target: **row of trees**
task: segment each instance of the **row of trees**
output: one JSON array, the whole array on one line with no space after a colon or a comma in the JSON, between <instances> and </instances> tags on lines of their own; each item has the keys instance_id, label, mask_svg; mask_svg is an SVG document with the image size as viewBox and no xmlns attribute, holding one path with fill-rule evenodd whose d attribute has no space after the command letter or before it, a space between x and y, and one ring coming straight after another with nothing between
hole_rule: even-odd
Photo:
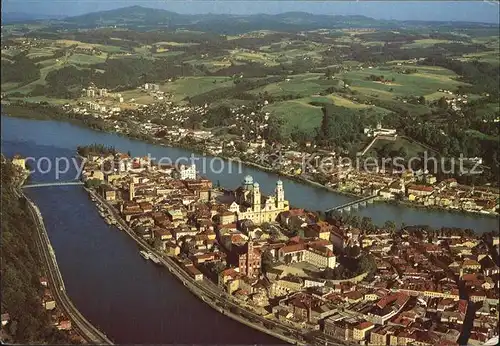
<instances>
[{"instance_id":1,"label":"row of trees","mask_svg":"<svg viewBox=\"0 0 500 346\"><path fill-rule=\"evenodd\" d=\"M106 146L102 144L95 143L89 145L83 146L79 146L77 147L77 151L82 157L86 157L91 154L103 155L107 155L111 154L113 155L117 153L117 151L114 146Z\"/></svg>"}]
</instances>

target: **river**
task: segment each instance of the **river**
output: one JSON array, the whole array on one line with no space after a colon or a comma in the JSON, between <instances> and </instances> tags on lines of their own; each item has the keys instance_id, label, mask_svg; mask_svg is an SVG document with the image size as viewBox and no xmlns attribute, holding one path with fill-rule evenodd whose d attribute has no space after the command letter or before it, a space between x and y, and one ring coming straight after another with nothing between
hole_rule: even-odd
<instances>
[{"instance_id":1,"label":"river","mask_svg":"<svg viewBox=\"0 0 500 346\"><path fill-rule=\"evenodd\" d=\"M280 344L278 340L240 324L216 312L193 296L167 271L143 260L135 244L126 234L103 222L84 190L78 186L31 188L27 193L40 208L70 297L81 312L93 323L117 343L222 343L227 344L247 343ZM52 121L37 121L1 116L2 152L9 157L17 153L23 156L47 157L53 161L57 157L73 157L77 145L100 143L113 146L119 150L143 156L149 153L155 157L169 156L173 158L191 156L188 150L158 146L111 134L94 131L67 123ZM375 204L359 210L360 215L371 217L376 223L382 223L388 219L409 224L428 224L434 227L447 226L467 227L480 232L498 230L497 219L490 217L406 208L387 204ZM292 205L313 210L323 210L349 201L351 197L335 194L319 188L282 178L285 188L285 195ZM222 173L206 172L206 176L215 182L219 180L223 187L236 188L245 175L251 174L266 193L271 194L278 176L245 166L239 173L232 165L233 174L228 174L228 166ZM38 182L55 180L54 174L42 174L36 171L30 179ZM77 171L73 168L63 176L62 180L73 180Z\"/></svg>"}]
</instances>

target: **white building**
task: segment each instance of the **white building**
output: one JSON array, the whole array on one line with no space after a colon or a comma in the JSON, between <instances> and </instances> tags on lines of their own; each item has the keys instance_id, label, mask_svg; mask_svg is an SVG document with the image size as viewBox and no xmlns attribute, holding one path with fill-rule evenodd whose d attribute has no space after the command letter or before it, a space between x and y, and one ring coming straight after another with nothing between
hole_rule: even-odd
<instances>
[{"instance_id":1,"label":"white building","mask_svg":"<svg viewBox=\"0 0 500 346\"><path fill-rule=\"evenodd\" d=\"M365 134L369 137L375 137L380 135L389 136L396 136L396 130L394 129L388 129L382 128L382 124L378 123L375 129L371 128L365 128L364 130L364 134Z\"/></svg>"},{"instance_id":2,"label":"white building","mask_svg":"<svg viewBox=\"0 0 500 346\"><path fill-rule=\"evenodd\" d=\"M180 177L181 180L196 180L197 175L196 168L195 164L190 165L192 166L188 166L182 165L179 167Z\"/></svg>"}]
</instances>

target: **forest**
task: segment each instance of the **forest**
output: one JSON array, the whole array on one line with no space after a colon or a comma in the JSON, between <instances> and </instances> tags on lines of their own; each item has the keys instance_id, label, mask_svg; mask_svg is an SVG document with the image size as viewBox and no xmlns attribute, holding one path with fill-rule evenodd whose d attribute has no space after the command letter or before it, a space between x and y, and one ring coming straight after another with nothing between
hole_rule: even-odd
<instances>
[{"instance_id":1,"label":"forest","mask_svg":"<svg viewBox=\"0 0 500 346\"><path fill-rule=\"evenodd\" d=\"M17 198L13 191L17 176L16 167L8 161L1 163L1 194L2 212L1 235L2 246L1 259L1 290L2 294L1 301L2 313L8 312L11 320L6 327L12 343L19 344L68 344L69 340L66 333L58 330L52 326L48 314L42 307L41 298L43 291L40 282L40 278L43 274L43 265L35 241L36 228L26 210L25 201Z\"/></svg>"}]
</instances>

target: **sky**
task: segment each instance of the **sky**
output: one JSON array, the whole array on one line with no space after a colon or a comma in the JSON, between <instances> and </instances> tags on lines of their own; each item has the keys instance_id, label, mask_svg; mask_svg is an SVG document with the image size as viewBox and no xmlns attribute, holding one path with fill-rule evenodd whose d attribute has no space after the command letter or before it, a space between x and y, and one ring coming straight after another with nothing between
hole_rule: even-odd
<instances>
[{"instance_id":1,"label":"sky","mask_svg":"<svg viewBox=\"0 0 500 346\"><path fill-rule=\"evenodd\" d=\"M294 11L299 11L317 14L346 15L362 15L378 19L414 20L457 21L468 21L494 23L499 23L500 11L498 0L456 1L408 1L404 0L382 1L287 1L283 0L265 1L220 0L90 0L2 0L2 11L7 12L38 13L42 14L71 16L135 5L140 5L146 7L159 8L186 14L213 13L248 14L257 14L261 13L272 14Z\"/></svg>"}]
</instances>

